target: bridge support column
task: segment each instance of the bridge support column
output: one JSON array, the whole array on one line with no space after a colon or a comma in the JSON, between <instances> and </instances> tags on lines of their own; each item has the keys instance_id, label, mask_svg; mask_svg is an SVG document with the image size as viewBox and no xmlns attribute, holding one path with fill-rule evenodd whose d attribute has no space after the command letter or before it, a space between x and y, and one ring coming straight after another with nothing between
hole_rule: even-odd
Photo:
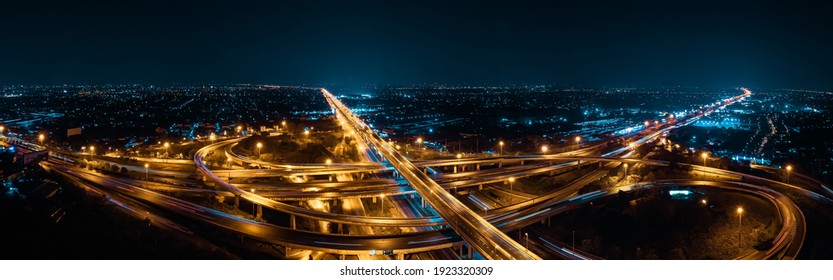
<instances>
[{"instance_id":1,"label":"bridge support column","mask_svg":"<svg viewBox=\"0 0 833 280\"><path fill-rule=\"evenodd\" d=\"M457 166L455 166L457 165L453 166L453 173L457 173Z\"/></svg>"},{"instance_id":2,"label":"bridge support column","mask_svg":"<svg viewBox=\"0 0 833 280\"><path fill-rule=\"evenodd\" d=\"M332 182L333 180L333 176L331 173L329 176L328 174L328 178L329 182Z\"/></svg>"},{"instance_id":3,"label":"bridge support column","mask_svg":"<svg viewBox=\"0 0 833 280\"><path fill-rule=\"evenodd\" d=\"M339 254L339 260L345 260L345 255L343 254Z\"/></svg>"},{"instance_id":4,"label":"bridge support column","mask_svg":"<svg viewBox=\"0 0 833 280\"><path fill-rule=\"evenodd\" d=\"M234 200L234 208L237 209L239 208L240 202L240 195L235 195Z\"/></svg>"},{"instance_id":5,"label":"bridge support column","mask_svg":"<svg viewBox=\"0 0 833 280\"><path fill-rule=\"evenodd\" d=\"M481 185L478 185L478 190L481 191L482 191L483 187L483 184L479 184Z\"/></svg>"},{"instance_id":6,"label":"bridge support column","mask_svg":"<svg viewBox=\"0 0 833 280\"><path fill-rule=\"evenodd\" d=\"M290 218L290 228L292 229L296 229L296 217L295 215L291 215Z\"/></svg>"},{"instance_id":7,"label":"bridge support column","mask_svg":"<svg viewBox=\"0 0 833 280\"><path fill-rule=\"evenodd\" d=\"M258 203L257 207L256 216L256 220L261 220L262 218L262 205L259 205Z\"/></svg>"},{"instance_id":8,"label":"bridge support column","mask_svg":"<svg viewBox=\"0 0 833 280\"><path fill-rule=\"evenodd\" d=\"M498 164L498 168L502 168L502 162L501 160Z\"/></svg>"},{"instance_id":9,"label":"bridge support column","mask_svg":"<svg viewBox=\"0 0 833 280\"><path fill-rule=\"evenodd\" d=\"M396 254L396 260L404 260L404 253L398 253L400 254Z\"/></svg>"},{"instance_id":10,"label":"bridge support column","mask_svg":"<svg viewBox=\"0 0 833 280\"><path fill-rule=\"evenodd\" d=\"M473 259L473 249L469 244L466 258L469 259Z\"/></svg>"},{"instance_id":11,"label":"bridge support column","mask_svg":"<svg viewBox=\"0 0 833 280\"><path fill-rule=\"evenodd\" d=\"M522 161L524 160L520 161L520 165L523 166L524 165L524 161Z\"/></svg>"},{"instance_id":12,"label":"bridge support column","mask_svg":"<svg viewBox=\"0 0 833 280\"><path fill-rule=\"evenodd\" d=\"M480 164L477 164L476 166L476 170L479 171L480 171Z\"/></svg>"},{"instance_id":13,"label":"bridge support column","mask_svg":"<svg viewBox=\"0 0 833 280\"><path fill-rule=\"evenodd\" d=\"M422 208L426 208L426 206L424 198L421 197L421 204Z\"/></svg>"},{"instance_id":14,"label":"bridge support column","mask_svg":"<svg viewBox=\"0 0 833 280\"><path fill-rule=\"evenodd\" d=\"M339 223L337 225L337 230L338 234L343 234L343 224Z\"/></svg>"},{"instance_id":15,"label":"bridge support column","mask_svg":"<svg viewBox=\"0 0 833 280\"><path fill-rule=\"evenodd\" d=\"M428 167L424 168L424 174L428 175L426 174L428 174L427 168Z\"/></svg>"}]
</instances>

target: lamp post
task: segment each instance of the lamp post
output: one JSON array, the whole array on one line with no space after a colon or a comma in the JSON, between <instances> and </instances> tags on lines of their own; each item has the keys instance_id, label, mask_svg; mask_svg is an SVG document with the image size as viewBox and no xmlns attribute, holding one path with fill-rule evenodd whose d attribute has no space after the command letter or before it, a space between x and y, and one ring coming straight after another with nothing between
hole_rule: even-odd
<instances>
[{"instance_id":1,"label":"lamp post","mask_svg":"<svg viewBox=\"0 0 833 280\"><path fill-rule=\"evenodd\" d=\"M515 179L514 177L510 177L508 180L510 183L510 205L513 201L514 196L513 191L513 186Z\"/></svg>"},{"instance_id":2,"label":"lamp post","mask_svg":"<svg viewBox=\"0 0 833 280\"><path fill-rule=\"evenodd\" d=\"M149 165L150 164L146 163L144 165L146 173L145 187L147 188L148 184L148 173Z\"/></svg>"},{"instance_id":3,"label":"lamp post","mask_svg":"<svg viewBox=\"0 0 833 280\"><path fill-rule=\"evenodd\" d=\"M232 164L232 160L231 158L227 158L228 168L229 168L228 173L228 180L230 184L231 170Z\"/></svg>"},{"instance_id":4,"label":"lamp post","mask_svg":"<svg viewBox=\"0 0 833 280\"><path fill-rule=\"evenodd\" d=\"M385 195L384 193L380 195L381 199L380 197L381 203L381 210L383 216L385 211L384 204Z\"/></svg>"},{"instance_id":5,"label":"lamp post","mask_svg":"<svg viewBox=\"0 0 833 280\"><path fill-rule=\"evenodd\" d=\"M500 155L503 156L503 153L504 141L500 141L499 143L500 151Z\"/></svg>"},{"instance_id":6,"label":"lamp post","mask_svg":"<svg viewBox=\"0 0 833 280\"><path fill-rule=\"evenodd\" d=\"M577 150L580 146L581 136L577 136L575 138L576 148Z\"/></svg>"},{"instance_id":7,"label":"lamp post","mask_svg":"<svg viewBox=\"0 0 833 280\"><path fill-rule=\"evenodd\" d=\"M416 139L416 143L418 144L418 158L421 159L422 151L422 145L423 139L420 137Z\"/></svg>"},{"instance_id":8,"label":"lamp post","mask_svg":"<svg viewBox=\"0 0 833 280\"><path fill-rule=\"evenodd\" d=\"M39 143L42 147L43 145L43 141L45 138L44 134L39 134L38 139L39 139Z\"/></svg>"},{"instance_id":9,"label":"lamp post","mask_svg":"<svg viewBox=\"0 0 833 280\"><path fill-rule=\"evenodd\" d=\"M212 132L209 137L210 140L213 145L214 143L214 142L216 139L216 135Z\"/></svg>"},{"instance_id":10,"label":"lamp post","mask_svg":"<svg viewBox=\"0 0 833 280\"><path fill-rule=\"evenodd\" d=\"M524 234L526 241L526 249L527 253L529 251L528 246L529 241L528 234L529 233L524 233Z\"/></svg>"},{"instance_id":11,"label":"lamp post","mask_svg":"<svg viewBox=\"0 0 833 280\"><path fill-rule=\"evenodd\" d=\"M258 158L259 160L261 155L261 151L263 144L261 142L259 142L256 144L258 151Z\"/></svg>"},{"instance_id":12,"label":"lamp post","mask_svg":"<svg viewBox=\"0 0 833 280\"><path fill-rule=\"evenodd\" d=\"M169 156L168 151L169 146L170 146L169 142L165 142L164 144L165 152L165 160L166 164L168 162L167 160Z\"/></svg>"},{"instance_id":13,"label":"lamp post","mask_svg":"<svg viewBox=\"0 0 833 280\"><path fill-rule=\"evenodd\" d=\"M252 211L254 216L257 217L257 215L255 211L255 204L252 200L252 209L253 209ZM252 194L255 194L255 190L254 188L250 188L252 189L250 190Z\"/></svg>"},{"instance_id":14,"label":"lamp post","mask_svg":"<svg viewBox=\"0 0 833 280\"><path fill-rule=\"evenodd\" d=\"M738 222L739 220L738 229L738 247L742 246L741 245L741 240L742 222L742 217L744 210L742 207L738 207L736 211L738 215Z\"/></svg>"},{"instance_id":15,"label":"lamp post","mask_svg":"<svg viewBox=\"0 0 833 280\"><path fill-rule=\"evenodd\" d=\"M703 159L703 166L707 166L707 162L706 161L708 158L708 154L705 152L704 151L701 155L701 156Z\"/></svg>"},{"instance_id":16,"label":"lamp post","mask_svg":"<svg viewBox=\"0 0 833 280\"><path fill-rule=\"evenodd\" d=\"M90 161L92 161L92 159L95 149L95 147L91 145L89 148L90 152Z\"/></svg>"},{"instance_id":17,"label":"lamp post","mask_svg":"<svg viewBox=\"0 0 833 280\"><path fill-rule=\"evenodd\" d=\"M544 145L545 146L542 146L541 150L543 154L547 154L548 150L548 146Z\"/></svg>"},{"instance_id":18,"label":"lamp post","mask_svg":"<svg viewBox=\"0 0 833 280\"><path fill-rule=\"evenodd\" d=\"M791 165L787 165L786 168L786 183L789 183L790 181L790 175L792 168L792 166Z\"/></svg>"}]
</instances>

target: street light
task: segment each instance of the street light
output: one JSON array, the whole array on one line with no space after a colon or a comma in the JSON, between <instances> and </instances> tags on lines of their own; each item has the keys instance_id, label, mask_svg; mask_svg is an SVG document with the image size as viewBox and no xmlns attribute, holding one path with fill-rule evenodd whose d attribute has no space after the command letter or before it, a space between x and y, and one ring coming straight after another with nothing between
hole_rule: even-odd
<instances>
[{"instance_id":1,"label":"street light","mask_svg":"<svg viewBox=\"0 0 833 280\"><path fill-rule=\"evenodd\" d=\"M43 145L43 141L45 137L44 134L39 134L38 138L39 140L39 142L41 146Z\"/></svg>"},{"instance_id":2,"label":"street light","mask_svg":"<svg viewBox=\"0 0 833 280\"><path fill-rule=\"evenodd\" d=\"M259 159L261 154L261 150L262 146L263 146L261 142L259 142L256 144L258 151L258 159Z\"/></svg>"},{"instance_id":3,"label":"street light","mask_svg":"<svg viewBox=\"0 0 833 280\"><path fill-rule=\"evenodd\" d=\"M503 156L503 153L504 141L500 141L499 143L500 149L500 155Z\"/></svg>"},{"instance_id":4,"label":"street light","mask_svg":"<svg viewBox=\"0 0 833 280\"><path fill-rule=\"evenodd\" d=\"M790 181L790 175L792 168L792 166L791 165L787 165L786 168L786 182L789 183Z\"/></svg>"},{"instance_id":5,"label":"street light","mask_svg":"<svg viewBox=\"0 0 833 280\"><path fill-rule=\"evenodd\" d=\"M576 149L578 149L580 145L581 137L582 136L576 136L575 139L576 145Z\"/></svg>"},{"instance_id":6,"label":"street light","mask_svg":"<svg viewBox=\"0 0 833 280\"><path fill-rule=\"evenodd\" d=\"M380 194L381 200L380 198L381 202L381 207L382 215L384 215L385 210L384 206L384 202L385 194L383 193L384 194Z\"/></svg>"},{"instance_id":7,"label":"street light","mask_svg":"<svg viewBox=\"0 0 833 280\"><path fill-rule=\"evenodd\" d=\"M528 234L529 233L524 233L524 234L526 241L526 251L529 251L528 246L529 241Z\"/></svg>"},{"instance_id":8,"label":"street light","mask_svg":"<svg viewBox=\"0 0 833 280\"><path fill-rule=\"evenodd\" d=\"M168 150L168 149L170 145L168 142L165 142L164 144L166 160L164 161L167 162L167 158L169 157Z\"/></svg>"},{"instance_id":9,"label":"street light","mask_svg":"<svg viewBox=\"0 0 833 280\"><path fill-rule=\"evenodd\" d=\"M736 211L738 215L739 221L738 227L739 225L738 232L738 247L742 246L741 245L741 239L742 221L742 217L744 210L742 207L738 207Z\"/></svg>"},{"instance_id":10,"label":"street light","mask_svg":"<svg viewBox=\"0 0 833 280\"><path fill-rule=\"evenodd\" d=\"M417 138L416 141L418 145L418 149L420 158L421 158L422 150L421 146L423 141L424 140L420 137L421 138Z\"/></svg>"},{"instance_id":11,"label":"street light","mask_svg":"<svg viewBox=\"0 0 833 280\"><path fill-rule=\"evenodd\" d=\"M513 192L513 186L515 179L514 177L510 177L508 180L510 183L510 205L513 202L514 194L512 194Z\"/></svg>"},{"instance_id":12,"label":"street light","mask_svg":"<svg viewBox=\"0 0 833 280\"><path fill-rule=\"evenodd\" d=\"M541 149L543 154L546 154L548 151L548 146L544 145Z\"/></svg>"},{"instance_id":13,"label":"street light","mask_svg":"<svg viewBox=\"0 0 833 280\"><path fill-rule=\"evenodd\" d=\"M92 160L92 157L94 153L95 149L95 147L91 145L89 148L90 150L90 160Z\"/></svg>"},{"instance_id":14,"label":"street light","mask_svg":"<svg viewBox=\"0 0 833 280\"><path fill-rule=\"evenodd\" d=\"M705 152L704 151L701 155L701 156L703 159L703 166L706 166L706 161L708 157L708 154Z\"/></svg>"},{"instance_id":15,"label":"street light","mask_svg":"<svg viewBox=\"0 0 833 280\"><path fill-rule=\"evenodd\" d=\"M462 158L462 154L460 153L459 152L456 156L457 159L461 159Z\"/></svg>"},{"instance_id":16,"label":"street light","mask_svg":"<svg viewBox=\"0 0 833 280\"><path fill-rule=\"evenodd\" d=\"M309 130L305 130L304 133L305 136L308 136L310 134Z\"/></svg>"},{"instance_id":17,"label":"street light","mask_svg":"<svg viewBox=\"0 0 833 280\"><path fill-rule=\"evenodd\" d=\"M216 135L212 132L209 137L209 138L212 143L213 144L216 139Z\"/></svg>"},{"instance_id":18,"label":"street light","mask_svg":"<svg viewBox=\"0 0 833 280\"><path fill-rule=\"evenodd\" d=\"M242 131L242 126L240 125L239 124L236 128L237 133L240 134Z\"/></svg>"},{"instance_id":19,"label":"street light","mask_svg":"<svg viewBox=\"0 0 833 280\"><path fill-rule=\"evenodd\" d=\"M146 163L144 165L146 173L145 187L147 188L148 182L148 171L149 165L150 164Z\"/></svg>"},{"instance_id":20,"label":"street light","mask_svg":"<svg viewBox=\"0 0 833 280\"><path fill-rule=\"evenodd\" d=\"M332 160L328 158L328 159L325 160L325 164L328 168L332 163Z\"/></svg>"},{"instance_id":21,"label":"street light","mask_svg":"<svg viewBox=\"0 0 833 280\"><path fill-rule=\"evenodd\" d=\"M230 184L231 170L232 164L232 160L231 158L227 158L228 168L229 168L228 173L228 180Z\"/></svg>"}]
</instances>

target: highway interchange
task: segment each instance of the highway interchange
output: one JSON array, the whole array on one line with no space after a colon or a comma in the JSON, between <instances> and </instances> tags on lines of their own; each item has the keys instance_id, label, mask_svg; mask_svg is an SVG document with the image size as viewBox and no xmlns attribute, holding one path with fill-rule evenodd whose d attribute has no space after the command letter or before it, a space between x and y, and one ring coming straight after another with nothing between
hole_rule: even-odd
<instances>
[{"instance_id":1,"label":"highway interchange","mask_svg":"<svg viewBox=\"0 0 833 280\"><path fill-rule=\"evenodd\" d=\"M172 177L187 181L195 179L209 186L186 186L156 182L149 186L146 180L91 172L67 161L83 160L84 156L50 149L54 156L42 166L108 196L114 201L133 199L149 203L166 211L268 243L284 246L286 254L297 249L344 255L365 255L371 250L390 250L398 260L409 254L455 248L462 252L464 247L487 259L541 259L511 237L510 233L617 191L651 187L701 186L738 190L768 199L779 210L782 227L770 250L747 252L738 259L791 259L796 257L802 245L806 227L801 210L783 194L763 186L772 185L795 189L812 198L829 201L833 193L827 186L800 174L795 175L805 182L795 185L717 168L690 165L693 170L737 179L708 181L679 180L650 182L575 196L580 189L622 163L667 166L669 162L631 157L632 151L642 145L652 142L667 131L695 122L702 114L628 136L625 142L630 144L613 150L605 149L613 139L566 153L510 156L478 155L437 160L413 161L400 153L389 143L382 139L333 95L322 89L322 93L345 130L358 139L367 160L356 163L304 164L271 163L252 159L234 153L232 148L244 138L230 138L206 145L195 154L193 161L168 163L196 165L196 174L172 171L148 170L140 166L121 165L138 172L145 171L156 177ZM572 171L579 168L595 169L574 182L542 195L517 194L517 203L474 209L462 203L461 190L478 189L495 184L505 184L510 179ZM262 207L292 216L290 225L278 225L235 216L164 194L160 191L215 195L254 203L259 217ZM314 201L370 197L398 201L403 214L399 216L364 216L325 212L305 206ZM309 220L356 227L396 227L410 229L396 234L346 234L298 229L295 224L296 216ZM566 259L598 259L588 253L568 250L554 241L539 237L555 256ZM211 169L204 159L215 153L221 153L237 168ZM233 183L231 177L240 182L247 178L285 178L279 184ZM157 210L115 202L134 212L150 216ZM704 112L726 106L752 93L744 89L744 94L730 101L707 108ZM166 221L164 226L184 232L190 232L184 227ZM168 220L160 213L153 215L155 223ZM321 176L328 177L326 181L310 179ZM452 173L438 172L452 167ZM35 148L21 140L18 144ZM107 157L96 157L103 162Z\"/></svg>"}]
</instances>

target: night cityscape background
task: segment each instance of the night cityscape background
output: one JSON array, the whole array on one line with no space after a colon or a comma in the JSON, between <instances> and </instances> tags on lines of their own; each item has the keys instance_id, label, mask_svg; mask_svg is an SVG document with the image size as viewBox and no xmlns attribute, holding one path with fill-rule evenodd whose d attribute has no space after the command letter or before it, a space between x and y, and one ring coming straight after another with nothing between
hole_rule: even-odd
<instances>
[{"instance_id":1,"label":"night cityscape background","mask_svg":"<svg viewBox=\"0 0 833 280\"><path fill-rule=\"evenodd\" d=\"M833 259L833 172L833 59L830 8L824 2L636 2L568 1L558 3L454 1L387 2L377 1L304 1L300 2L148 1L104 2L21 1L7 4L0 13L0 219L7 228L1 236L17 244L2 251L2 259L155 259L432 260L695 259Z\"/></svg>"}]
</instances>

